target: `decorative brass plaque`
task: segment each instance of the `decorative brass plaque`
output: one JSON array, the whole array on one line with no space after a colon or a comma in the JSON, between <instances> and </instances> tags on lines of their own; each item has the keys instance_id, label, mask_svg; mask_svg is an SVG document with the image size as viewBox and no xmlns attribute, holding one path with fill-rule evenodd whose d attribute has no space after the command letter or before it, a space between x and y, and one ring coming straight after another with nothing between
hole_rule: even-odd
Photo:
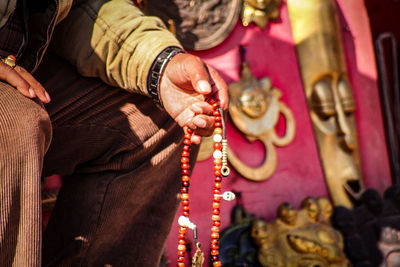
<instances>
[{"instance_id":1,"label":"decorative brass plaque","mask_svg":"<svg viewBox=\"0 0 400 267\"><path fill-rule=\"evenodd\" d=\"M277 155L275 146L286 146L293 140L295 133L295 122L292 114L289 108L279 100L282 95L282 91L272 87L270 79L265 77L258 81L251 72L246 61L242 66L242 72L240 81L229 85L230 100L229 113L233 123L245 136L250 141L260 140L264 144L266 151L266 157L263 163L257 167L252 167L245 164L237 157L230 147L234 146L231 141L228 150L228 159L230 163L241 176L253 181L261 181L265 180L271 176L275 170L277 165ZM206 139L201 144L198 160L205 159L212 155L212 143ZM284 117L286 124L286 131L284 136L280 136L275 132L275 127L278 122L280 113Z\"/></svg>"},{"instance_id":2,"label":"decorative brass plaque","mask_svg":"<svg viewBox=\"0 0 400 267\"><path fill-rule=\"evenodd\" d=\"M341 205L352 208L352 199L358 199L364 190L357 137L356 123L354 115L355 103L347 72L344 50L334 0L289 0L288 3L291 25L298 56L304 89L322 164L329 191L335 205Z\"/></svg>"},{"instance_id":3,"label":"decorative brass plaque","mask_svg":"<svg viewBox=\"0 0 400 267\"><path fill-rule=\"evenodd\" d=\"M177 37L184 47L191 50L205 50L216 46L226 39L234 27L239 17L241 2L240 0L165 0L161 1L157 0L146 0L145 8L145 12L150 15L154 15L160 17L170 28L174 30Z\"/></svg>"}]
</instances>

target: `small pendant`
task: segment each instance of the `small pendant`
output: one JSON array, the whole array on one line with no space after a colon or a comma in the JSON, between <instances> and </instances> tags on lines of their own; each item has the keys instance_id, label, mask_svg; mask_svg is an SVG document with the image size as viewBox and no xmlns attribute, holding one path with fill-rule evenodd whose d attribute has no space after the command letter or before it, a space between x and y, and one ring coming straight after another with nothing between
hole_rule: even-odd
<instances>
[{"instance_id":1,"label":"small pendant","mask_svg":"<svg viewBox=\"0 0 400 267\"><path fill-rule=\"evenodd\" d=\"M197 248L195 253L192 259L192 267L202 267L204 262L204 255L200 248L200 243L196 243L196 248Z\"/></svg>"}]
</instances>

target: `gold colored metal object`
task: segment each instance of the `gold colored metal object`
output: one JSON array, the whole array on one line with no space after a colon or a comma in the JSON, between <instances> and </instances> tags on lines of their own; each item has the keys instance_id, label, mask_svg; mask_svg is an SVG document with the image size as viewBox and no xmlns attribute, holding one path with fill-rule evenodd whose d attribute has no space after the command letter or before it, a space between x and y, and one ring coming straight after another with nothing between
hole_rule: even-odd
<instances>
[{"instance_id":1,"label":"gold colored metal object","mask_svg":"<svg viewBox=\"0 0 400 267\"><path fill-rule=\"evenodd\" d=\"M241 4L241 0L165 0L161 1L157 0L145 0L145 6L144 10L146 14L156 16L162 19L167 26L175 32L177 38L186 49L195 50L204 50L209 49L218 45L226 39L235 26L240 14Z\"/></svg>"},{"instance_id":2,"label":"gold colored metal object","mask_svg":"<svg viewBox=\"0 0 400 267\"><path fill-rule=\"evenodd\" d=\"M254 181L262 181L267 179L272 175L276 168L277 164L277 155L275 146L286 146L293 140L295 133L295 123L294 118L289 108L279 100L282 95L281 91L273 87L269 78L265 77L258 81L253 75L250 70L246 61L242 65L242 72L240 81L229 85L230 101L229 110L231 118L234 124L245 136L250 141L260 140L263 144L266 150L266 157L263 163L257 167L251 167L242 162L235 154L230 147L226 145L228 156L228 160L240 175L247 179ZM213 149L213 143L211 138L203 138L197 160L199 161L207 159L211 156ZM276 133L275 128L281 113L286 120L286 132L284 136L280 136Z\"/></svg>"},{"instance_id":3,"label":"gold colored metal object","mask_svg":"<svg viewBox=\"0 0 400 267\"><path fill-rule=\"evenodd\" d=\"M204 260L204 255L200 248L200 243L196 243L196 251L192 259L192 267L202 267L205 259Z\"/></svg>"},{"instance_id":4,"label":"gold colored metal object","mask_svg":"<svg viewBox=\"0 0 400 267\"><path fill-rule=\"evenodd\" d=\"M352 208L352 199L358 199L364 190L359 152L357 139L356 124L354 116L355 104L347 72L344 51L334 0L289 0L288 5L291 24L300 66L304 89L322 164L329 191L335 205L341 205Z\"/></svg>"},{"instance_id":5,"label":"gold colored metal object","mask_svg":"<svg viewBox=\"0 0 400 267\"><path fill-rule=\"evenodd\" d=\"M344 245L342 235L332 227L330 223L323 219L320 215L321 211L326 208L319 205L319 202L326 206L329 202L325 197L324 200L309 197L304 199L300 210L296 210L290 203L282 203L278 208L278 215L276 219L268 223L261 219L257 219L253 222L251 230L251 235L258 247L258 259L262 266L293 267L303 266L338 267L348 267L350 264L343 251Z\"/></svg>"},{"instance_id":6,"label":"gold colored metal object","mask_svg":"<svg viewBox=\"0 0 400 267\"><path fill-rule=\"evenodd\" d=\"M11 55L7 56L6 58L2 59L3 62L12 68L14 68L16 65L16 60L15 56Z\"/></svg>"},{"instance_id":7,"label":"gold colored metal object","mask_svg":"<svg viewBox=\"0 0 400 267\"><path fill-rule=\"evenodd\" d=\"M269 20L273 20L279 18L279 11L278 7L282 2L282 0L244 0L243 5L241 16L242 24L246 27L252 23L256 24L260 28L264 30Z\"/></svg>"},{"instance_id":8,"label":"gold colored metal object","mask_svg":"<svg viewBox=\"0 0 400 267\"><path fill-rule=\"evenodd\" d=\"M289 108L279 100L282 95L282 91L272 87L270 79L265 77L258 81L251 72L248 65L245 61L242 65L242 72L240 81L229 85L230 101L229 110L232 121L237 128L242 132L249 141L259 140L264 144L266 151L266 157L263 163L257 167L248 166L241 161L228 146L228 159L232 166L245 178L255 181L263 181L270 177L276 168L277 164L277 155L275 146L286 146L293 140L295 132L295 122L292 114ZM281 113L286 120L286 132L284 136L279 136L274 129Z\"/></svg>"}]
</instances>

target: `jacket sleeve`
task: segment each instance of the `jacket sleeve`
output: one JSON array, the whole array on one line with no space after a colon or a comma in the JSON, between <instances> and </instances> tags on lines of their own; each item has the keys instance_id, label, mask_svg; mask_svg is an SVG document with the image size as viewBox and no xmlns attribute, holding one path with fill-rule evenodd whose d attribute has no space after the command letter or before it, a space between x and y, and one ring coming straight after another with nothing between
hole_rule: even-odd
<instances>
[{"instance_id":1,"label":"jacket sleeve","mask_svg":"<svg viewBox=\"0 0 400 267\"><path fill-rule=\"evenodd\" d=\"M154 60L161 51L169 46L181 46L173 34L168 31L161 20L155 17L145 16L129 0L115 0L111 1L99 0L93 0L81 5L74 6L66 18L56 26L52 40L51 49L57 54L63 57L77 67L78 71L85 77L98 77L110 85L120 87L129 91L147 94L147 75Z\"/></svg>"}]
</instances>

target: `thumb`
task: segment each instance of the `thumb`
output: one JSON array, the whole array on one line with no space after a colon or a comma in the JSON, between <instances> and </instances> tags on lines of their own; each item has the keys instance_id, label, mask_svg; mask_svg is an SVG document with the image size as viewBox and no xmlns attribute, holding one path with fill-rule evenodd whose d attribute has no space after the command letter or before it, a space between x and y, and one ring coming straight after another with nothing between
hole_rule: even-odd
<instances>
[{"instance_id":1,"label":"thumb","mask_svg":"<svg viewBox=\"0 0 400 267\"><path fill-rule=\"evenodd\" d=\"M188 60L185 65L186 69L186 73L189 78L191 82L192 86L196 92L205 95L209 94L212 92L212 88L210 82L210 75L206 65L204 63L200 58L192 56L192 60Z\"/></svg>"}]
</instances>

